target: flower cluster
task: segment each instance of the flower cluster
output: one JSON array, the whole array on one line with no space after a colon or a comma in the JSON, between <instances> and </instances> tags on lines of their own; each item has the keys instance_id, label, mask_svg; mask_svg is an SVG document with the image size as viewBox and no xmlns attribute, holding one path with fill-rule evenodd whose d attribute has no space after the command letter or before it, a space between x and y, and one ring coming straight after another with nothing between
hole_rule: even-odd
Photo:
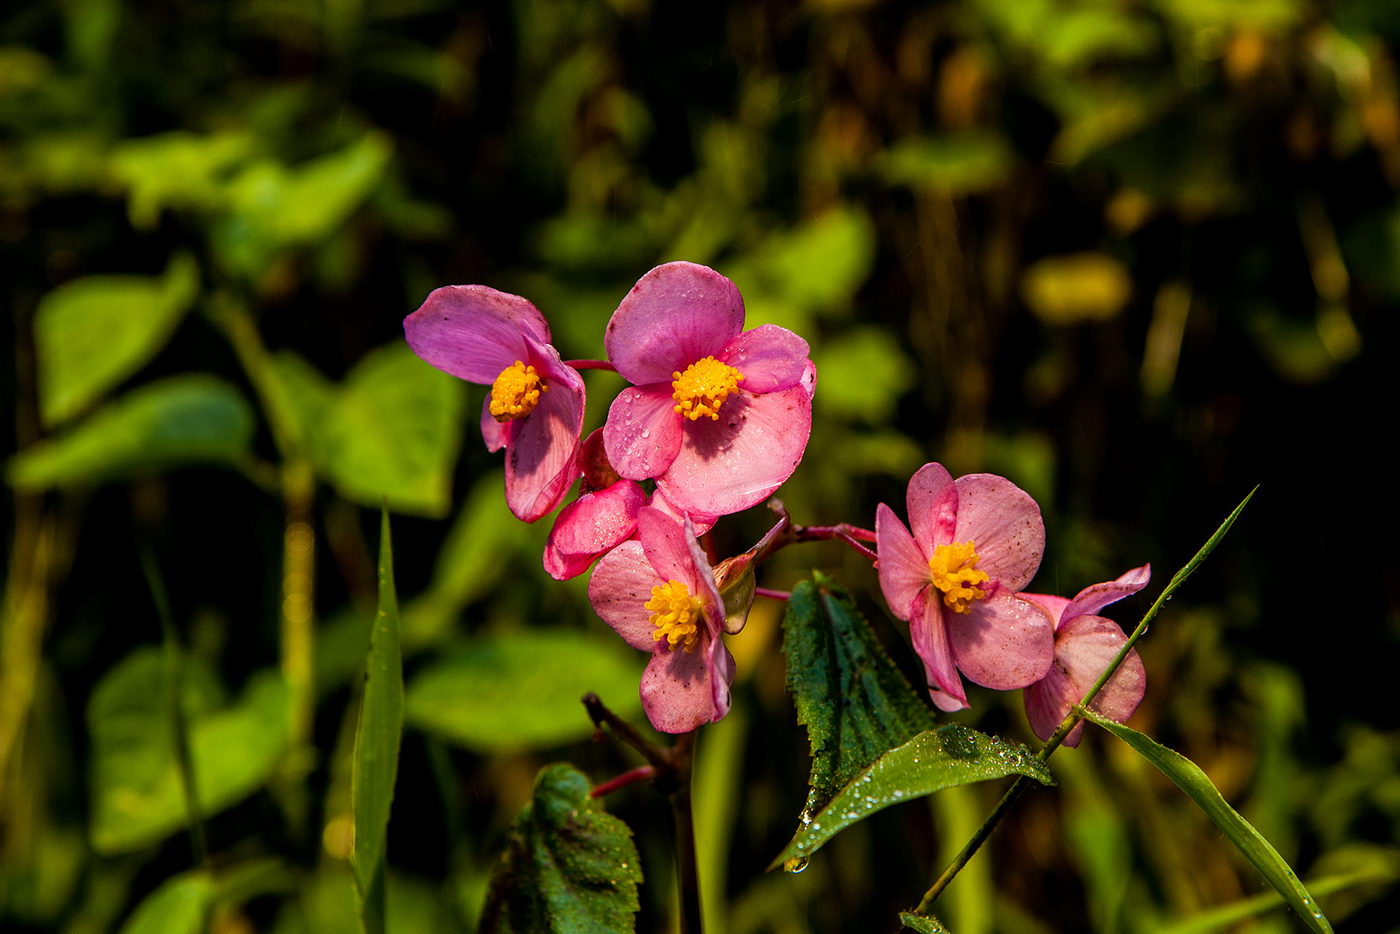
<instances>
[{"instance_id":1,"label":"flower cluster","mask_svg":"<svg viewBox=\"0 0 1400 934\"><path fill-rule=\"evenodd\" d=\"M583 573L601 556L588 591L597 613L631 645L653 653L640 687L644 708L656 729L682 733L725 716L735 664L719 638L727 617L714 572L696 540L720 518L758 504L777 490L801 462L810 432L816 374L805 339L772 324L744 331L744 303L734 283L708 267L677 261L650 270L623 299L605 329L606 362L565 362L550 343L550 331L542 314L526 299L477 285L439 287L404 323L408 344L421 359L454 376L491 387L481 414L482 433L489 451L505 449L506 504L519 519L533 523L559 506L577 479L579 495L558 513L542 561L549 575L561 581ZM631 384L613 400L604 426L581 440L586 400L579 365L613 368Z\"/></svg>"},{"instance_id":2,"label":"flower cluster","mask_svg":"<svg viewBox=\"0 0 1400 934\"><path fill-rule=\"evenodd\" d=\"M651 655L639 687L644 709L658 731L687 732L727 714L735 665L720 636L740 630L754 593L752 566L774 548L786 518L753 549L714 568L699 540L720 518L754 506L772 495L798 467L809 439L816 374L805 339L770 324L745 331L743 299L732 282L708 267L676 261L648 271L621 301L603 335L608 361L564 361L552 345L545 317L526 299L477 285L438 288L404 323L408 343L421 358L452 375L490 387L480 423L488 450L505 449L506 504L519 519L532 523L558 508L577 480L579 494L559 511L544 547L543 568L559 581L579 576L597 561L587 590L594 609L628 644ZM1147 585L1147 566L1067 598L1024 592L1040 564L1046 536L1039 508L1029 495L1002 477L979 473L954 479L942 465L930 462L912 476L907 492L908 527L884 503L878 506L873 533L847 525L805 530L803 539L841 538L877 561L880 584L893 615L908 622L934 704L946 712L969 706L962 678L995 690L1023 689L1032 729L1047 738L1126 642L1122 629L1096 612ZM604 425L583 438L585 391L579 368L612 368L630 384L611 403ZM1146 688L1142 663L1131 653L1095 701L1095 709L1122 720L1134 711ZM876 543L872 553L858 539Z\"/></svg>"}]
</instances>

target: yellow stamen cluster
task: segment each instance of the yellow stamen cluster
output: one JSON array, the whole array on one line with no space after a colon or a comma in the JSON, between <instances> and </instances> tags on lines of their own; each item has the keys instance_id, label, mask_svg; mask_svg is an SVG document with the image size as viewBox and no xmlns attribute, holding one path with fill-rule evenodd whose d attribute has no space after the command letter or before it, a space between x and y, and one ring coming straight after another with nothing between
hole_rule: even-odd
<instances>
[{"instance_id":1,"label":"yellow stamen cluster","mask_svg":"<svg viewBox=\"0 0 1400 934\"><path fill-rule=\"evenodd\" d=\"M738 383L744 377L740 371L717 360L712 356L707 356L687 367L684 373L673 372L673 399L677 402L673 410L692 420L706 416L717 421L719 409L729 394L737 391Z\"/></svg>"},{"instance_id":2,"label":"yellow stamen cluster","mask_svg":"<svg viewBox=\"0 0 1400 934\"><path fill-rule=\"evenodd\" d=\"M987 593L977 586L990 578L988 574L975 568L980 559L974 549L974 542L968 541L937 546L929 562L933 585L943 592L945 604L956 613L969 614L971 604L986 597Z\"/></svg>"},{"instance_id":3,"label":"yellow stamen cluster","mask_svg":"<svg viewBox=\"0 0 1400 934\"><path fill-rule=\"evenodd\" d=\"M682 642L686 651L692 651L699 637L698 626L701 612L701 603L698 598L691 596L685 584L675 580L671 580L666 583L653 586L651 599L643 606L651 612L651 622L656 629L653 638L659 642L665 639L672 650Z\"/></svg>"},{"instance_id":4,"label":"yellow stamen cluster","mask_svg":"<svg viewBox=\"0 0 1400 934\"><path fill-rule=\"evenodd\" d=\"M502 423L527 416L535 409L540 400L541 393L547 392L549 387L543 383L535 367L518 360L502 370L492 385L489 412L495 420Z\"/></svg>"}]
</instances>

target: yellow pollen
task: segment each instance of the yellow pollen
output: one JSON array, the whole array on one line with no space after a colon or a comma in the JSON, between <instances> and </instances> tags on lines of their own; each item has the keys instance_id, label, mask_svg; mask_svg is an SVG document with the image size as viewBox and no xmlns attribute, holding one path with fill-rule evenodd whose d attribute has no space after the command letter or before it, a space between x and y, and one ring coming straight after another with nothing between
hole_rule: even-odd
<instances>
[{"instance_id":1,"label":"yellow pollen","mask_svg":"<svg viewBox=\"0 0 1400 934\"><path fill-rule=\"evenodd\" d=\"M690 595L687 586L675 580L653 586L651 598L643 607L651 612L651 621L656 630L652 638L659 642L665 639L673 651L679 642L683 644L686 651L692 651L699 637L698 622L701 612L701 601Z\"/></svg>"},{"instance_id":2,"label":"yellow pollen","mask_svg":"<svg viewBox=\"0 0 1400 934\"><path fill-rule=\"evenodd\" d=\"M492 385L489 412L495 420L502 423L527 416L537 407L542 392L547 392L549 387L543 383L534 366L518 360L502 370Z\"/></svg>"},{"instance_id":3,"label":"yellow pollen","mask_svg":"<svg viewBox=\"0 0 1400 934\"><path fill-rule=\"evenodd\" d=\"M958 614L969 614L971 604L986 597L988 593L976 586L989 580L988 574L975 568L980 559L974 549L974 542L968 541L937 546L929 563L933 585L943 592L945 604Z\"/></svg>"},{"instance_id":4,"label":"yellow pollen","mask_svg":"<svg viewBox=\"0 0 1400 934\"><path fill-rule=\"evenodd\" d=\"M692 420L706 416L717 421L720 408L729 394L737 391L739 381L743 379L743 374L735 368L720 362L712 356L706 356L688 367L684 372L673 372L673 399L677 402L673 410Z\"/></svg>"}]
</instances>

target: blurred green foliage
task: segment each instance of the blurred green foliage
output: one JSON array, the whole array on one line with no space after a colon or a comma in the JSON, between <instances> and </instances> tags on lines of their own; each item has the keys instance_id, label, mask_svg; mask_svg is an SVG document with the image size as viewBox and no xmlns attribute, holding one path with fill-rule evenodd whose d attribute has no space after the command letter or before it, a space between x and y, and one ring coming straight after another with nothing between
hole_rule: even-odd
<instances>
[{"instance_id":1,"label":"blurred green foliage","mask_svg":"<svg viewBox=\"0 0 1400 934\"><path fill-rule=\"evenodd\" d=\"M773 321L805 335L820 373L807 459L780 493L798 522L867 524L924 461L1006 474L1041 501L1050 543L1035 589L1069 594L1145 561L1176 568L1246 489L1263 485L1248 515L1161 617L1142 647L1150 688L1134 724L1192 759L1295 868L1344 930L1396 930L1400 724L1388 691L1400 624L1400 575L1389 527L1400 506L1383 461L1400 286L1400 14L1367 0L949 0L939 3L820 0L689 5L639 0L352 0L331 4L63 0L0 12L0 279L11 337L0 343L9 492L0 651L0 929L22 931L344 931L355 925L349 779L361 673L375 604L376 511L394 508L409 716L387 845L389 930L470 930L539 765L567 757L596 783L635 764L617 749L589 743L575 678L634 715L636 664L588 610L583 582L550 583L538 560L547 528L513 521L475 427L482 393L423 366L403 348L399 321L439 284L479 282L527 296L546 314L564 357L601 357L603 324L631 284L655 263L681 258L716 266L743 290L750 325ZM731 932L859 931L908 909L1000 789L975 785L881 813L830 842L802 875L763 875L800 811L809 764L778 654L778 610L762 599L731 647L740 663L733 713L699 740L696 803L709 924ZM1288 930L1289 921L1174 788L1126 750L1092 738L1054 760L1062 788L1030 796L937 907L954 932ZM168 720L169 684L151 645L161 633L135 554L147 543L164 571L181 635L193 758L212 865L192 857ZM885 616L870 567L832 544L787 550L760 572L760 586L785 587L817 567L848 585L899 667L917 672L903 633ZM674 899L659 806L643 789L609 796L607 808L638 830L640 930L665 929ZM1028 740L1018 697L978 691L958 723ZM722 523L715 540L723 555L749 547L766 525L758 513ZM590 372L588 430L601 423L618 378Z\"/></svg>"}]
</instances>

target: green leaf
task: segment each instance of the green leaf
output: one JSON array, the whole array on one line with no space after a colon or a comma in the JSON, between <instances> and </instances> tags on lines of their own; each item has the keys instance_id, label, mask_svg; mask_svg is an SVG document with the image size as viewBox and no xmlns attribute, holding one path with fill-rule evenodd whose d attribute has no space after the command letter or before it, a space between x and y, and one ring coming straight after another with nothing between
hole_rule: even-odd
<instances>
[{"instance_id":1,"label":"green leaf","mask_svg":"<svg viewBox=\"0 0 1400 934\"><path fill-rule=\"evenodd\" d=\"M905 911L900 913L899 918L901 923L904 927L921 934L950 934L947 930L937 919Z\"/></svg>"},{"instance_id":2,"label":"green leaf","mask_svg":"<svg viewBox=\"0 0 1400 934\"><path fill-rule=\"evenodd\" d=\"M1323 934L1330 934L1332 928L1303 883L1267 840L1225 801L1206 774L1192 761L1135 730L1078 706L1075 710L1087 719L1121 739L1163 773L1200 807L1211 820L1259 871L1297 913L1308 929Z\"/></svg>"},{"instance_id":3,"label":"green leaf","mask_svg":"<svg viewBox=\"0 0 1400 934\"><path fill-rule=\"evenodd\" d=\"M932 713L892 661L847 593L818 572L813 581L801 581L792 593L783 623L788 688L794 697L799 722L807 727L813 763L804 815L823 809L839 790L889 750L936 726Z\"/></svg>"},{"instance_id":4,"label":"green leaf","mask_svg":"<svg viewBox=\"0 0 1400 934\"><path fill-rule=\"evenodd\" d=\"M254 428L253 414L241 395L231 386L210 376L195 374L174 377L145 385L114 401L65 434L28 447L10 462L7 479L18 488L36 489L91 484L198 462L236 462L244 457Z\"/></svg>"},{"instance_id":5,"label":"green leaf","mask_svg":"<svg viewBox=\"0 0 1400 934\"><path fill-rule=\"evenodd\" d=\"M399 637L399 614L393 574L393 559L387 506L382 510L379 568L379 605L370 638L364 688L356 734L351 781L355 834L351 863L360 897L361 915L368 931L383 930L385 844L397 770L403 721L404 695Z\"/></svg>"},{"instance_id":6,"label":"green leaf","mask_svg":"<svg viewBox=\"0 0 1400 934\"><path fill-rule=\"evenodd\" d=\"M111 174L128 188L128 214L133 227L150 231L158 225L162 210L172 208L211 211L222 207L228 197L228 184L231 173L252 154L254 138L244 133L227 131L208 134L174 131L119 142L113 148L111 156Z\"/></svg>"},{"instance_id":7,"label":"green leaf","mask_svg":"<svg viewBox=\"0 0 1400 934\"><path fill-rule=\"evenodd\" d=\"M205 928L205 919L213 892L213 887L207 874L200 872L189 872L171 878L144 899L121 928L119 934L200 934Z\"/></svg>"},{"instance_id":8,"label":"green leaf","mask_svg":"<svg viewBox=\"0 0 1400 934\"><path fill-rule=\"evenodd\" d=\"M843 333L816 351L813 356L824 390L813 398L819 412L876 425L888 424L899 396L914 385L918 369L888 330L872 327L857 327Z\"/></svg>"},{"instance_id":9,"label":"green leaf","mask_svg":"<svg viewBox=\"0 0 1400 934\"><path fill-rule=\"evenodd\" d=\"M163 347L199 291L199 270L193 259L185 253L173 258L162 277L122 276L86 276L69 282L42 297L35 315L35 335L39 368L39 400L44 424L55 425L73 418L110 388L133 374Z\"/></svg>"},{"instance_id":10,"label":"green leaf","mask_svg":"<svg viewBox=\"0 0 1400 934\"><path fill-rule=\"evenodd\" d=\"M481 934L531 934L602 931L619 932L634 930L634 916L639 907L636 887L642 878L638 855L626 824L603 811L600 801L589 797L590 784L587 777L568 764L547 765L537 776L532 798L513 824L509 845L495 869L478 930Z\"/></svg>"},{"instance_id":11,"label":"green leaf","mask_svg":"<svg viewBox=\"0 0 1400 934\"><path fill-rule=\"evenodd\" d=\"M795 861L800 864L837 833L885 808L955 786L1020 774L1052 786L1055 780L1046 766L1023 746L993 738L961 725L952 724L919 734L906 743L880 756L871 766L858 774L819 811L804 819L797 833L769 868Z\"/></svg>"},{"instance_id":12,"label":"green leaf","mask_svg":"<svg viewBox=\"0 0 1400 934\"><path fill-rule=\"evenodd\" d=\"M1013 157L1009 146L1001 136L993 133L971 132L955 135L904 139L879 156L875 163L877 172L887 184L957 196L976 193L1000 185L1012 167Z\"/></svg>"},{"instance_id":13,"label":"green leaf","mask_svg":"<svg viewBox=\"0 0 1400 934\"><path fill-rule=\"evenodd\" d=\"M93 693L87 712L92 741L92 848L104 855L136 850L159 841L186 825L187 815L169 714L169 670L162 649L151 647L135 651L104 676ZM187 658L184 673L184 704L190 720L190 750L199 802L206 817L227 808L262 786L272 774L288 739L288 691L279 677L266 672L254 677L238 703L221 710L218 686L210 672Z\"/></svg>"},{"instance_id":14,"label":"green leaf","mask_svg":"<svg viewBox=\"0 0 1400 934\"><path fill-rule=\"evenodd\" d=\"M619 716L628 717L640 711L638 688L641 671L640 657L615 639L570 630L535 628L476 637L454 655L421 671L409 685L406 710L408 723L480 752L489 753L556 746L588 736L593 729L579 702L589 690L599 694Z\"/></svg>"},{"instance_id":15,"label":"green leaf","mask_svg":"<svg viewBox=\"0 0 1400 934\"><path fill-rule=\"evenodd\" d=\"M451 507L451 474L461 443L465 398L464 383L421 362L401 341L367 355L349 375L322 430L309 436L312 460L348 499L376 507L386 498L392 509L435 516L445 515Z\"/></svg>"}]
</instances>

